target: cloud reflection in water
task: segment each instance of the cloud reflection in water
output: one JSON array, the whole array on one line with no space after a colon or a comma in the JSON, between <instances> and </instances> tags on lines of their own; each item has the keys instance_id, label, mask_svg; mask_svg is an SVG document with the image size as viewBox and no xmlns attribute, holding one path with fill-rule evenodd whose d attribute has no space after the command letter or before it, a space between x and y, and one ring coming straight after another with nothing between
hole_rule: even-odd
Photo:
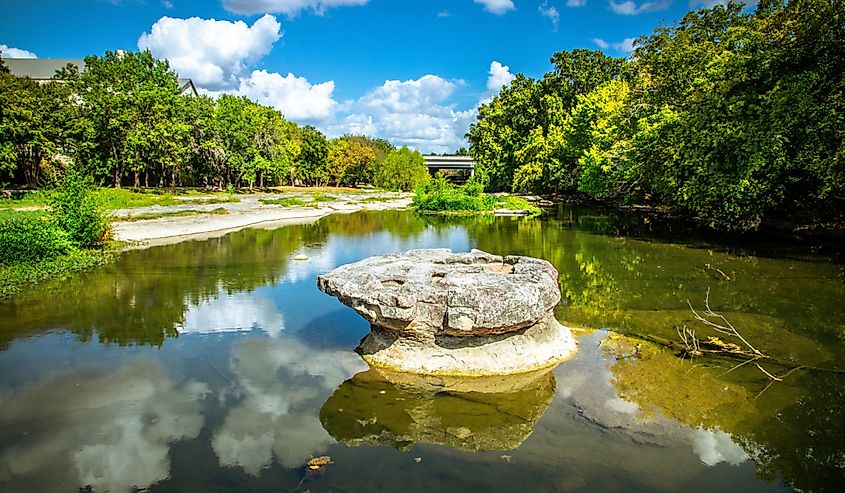
<instances>
[{"instance_id":1,"label":"cloud reflection in water","mask_svg":"<svg viewBox=\"0 0 845 493\"><path fill-rule=\"evenodd\" d=\"M90 485L94 490L117 492L146 488L170 475L169 448L173 441L196 438L205 423L199 405L209 389L205 384L192 381L177 384L162 369L158 362L141 359L127 363L116 371L97 366L87 366L46 379L35 388L3 399L0 421L0 481L23 491L61 491Z\"/></svg>"},{"instance_id":2,"label":"cloud reflection in water","mask_svg":"<svg viewBox=\"0 0 845 493\"><path fill-rule=\"evenodd\" d=\"M292 468L300 466L310 457L324 452L334 441L322 428L317 411L326 399L344 380L367 367L356 353L349 351L334 351L311 348L292 338L273 340L253 338L236 342L232 347L231 371L236 377L235 387L224 398L231 401L230 410L223 424L214 434L212 445L221 465L242 467L249 474L257 476L262 469L271 465L274 458L285 467Z\"/></svg>"}]
</instances>

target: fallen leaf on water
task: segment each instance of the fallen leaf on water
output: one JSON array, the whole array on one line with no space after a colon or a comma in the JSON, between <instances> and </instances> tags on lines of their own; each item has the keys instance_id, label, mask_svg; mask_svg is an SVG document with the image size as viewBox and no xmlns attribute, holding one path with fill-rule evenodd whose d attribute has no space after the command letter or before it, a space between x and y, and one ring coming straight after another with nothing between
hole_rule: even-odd
<instances>
[{"instance_id":1,"label":"fallen leaf on water","mask_svg":"<svg viewBox=\"0 0 845 493\"><path fill-rule=\"evenodd\" d=\"M294 260L299 261L305 261L309 260L309 257L303 254L301 254L294 257Z\"/></svg>"},{"instance_id":2,"label":"fallen leaf on water","mask_svg":"<svg viewBox=\"0 0 845 493\"><path fill-rule=\"evenodd\" d=\"M418 457L414 458L414 460L416 463L420 463L422 460L422 458L421 457Z\"/></svg>"},{"instance_id":3,"label":"fallen leaf on water","mask_svg":"<svg viewBox=\"0 0 845 493\"><path fill-rule=\"evenodd\" d=\"M505 462L510 462L512 457L509 455L501 455L500 457L501 459L507 461Z\"/></svg>"}]
</instances>

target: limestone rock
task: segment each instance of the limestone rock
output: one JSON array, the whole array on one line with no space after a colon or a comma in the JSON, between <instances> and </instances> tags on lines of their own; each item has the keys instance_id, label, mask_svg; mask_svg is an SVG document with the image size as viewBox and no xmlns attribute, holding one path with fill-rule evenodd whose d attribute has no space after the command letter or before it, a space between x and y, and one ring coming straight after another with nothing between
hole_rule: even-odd
<instances>
[{"instance_id":1,"label":"limestone rock","mask_svg":"<svg viewBox=\"0 0 845 493\"><path fill-rule=\"evenodd\" d=\"M556 269L545 260L515 256L502 257L475 250L468 253L453 253L448 249L427 249L370 258L340 267L329 273L318 277L319 288L357 311L374 325L400 332L411 332L418 336L446 334L460 336L500 334L514 331L533 325L554 308L560 300Z\"/></svg>"},{"instance_id":2,"label":"limestone rock","mask_svg":"<svg viewBox=\"0 0 845 493\"><path fill-rule=\"evenodd\" d=\"M420 374L471 376L520 373L553 366L574 352L576 345L569 329L559 324L552 313L560 298L556 269L545 260L519 256L496 256L475 249L468 253L454 253L447 249L427 249L374 257L340 267L317 278L318 287L354 309L372 323L372 330L359 347L359 351L367 362L373 366Z\"/></svg>"}]
</instances>

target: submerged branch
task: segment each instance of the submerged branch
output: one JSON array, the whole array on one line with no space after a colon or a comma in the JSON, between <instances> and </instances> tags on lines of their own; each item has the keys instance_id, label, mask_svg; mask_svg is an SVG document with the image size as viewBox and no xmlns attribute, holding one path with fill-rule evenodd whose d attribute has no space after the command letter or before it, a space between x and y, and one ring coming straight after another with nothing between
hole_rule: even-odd
<instances>
[{"instance_id":1,"label":"submerged branch","mask_svg":"<svg viewBox=\"0 0 845 493\"><path fill-rule=\"evenodd\" d=\"M845 375L845 369L829 368L802 365L794 362L783 360L766 355L725 349L722 346L699 340L701 356L725 359L730 359L741 362L725 373L735 370L747 364L760 362L775 365L790 370L788 373L799 370L826 372ZM679 352L683 355L688 353L687 348L684 344L651 334L632 333L628 336L657 344ZM777 378L783 379L783 375Z\"/></svg>"}]
</instances>

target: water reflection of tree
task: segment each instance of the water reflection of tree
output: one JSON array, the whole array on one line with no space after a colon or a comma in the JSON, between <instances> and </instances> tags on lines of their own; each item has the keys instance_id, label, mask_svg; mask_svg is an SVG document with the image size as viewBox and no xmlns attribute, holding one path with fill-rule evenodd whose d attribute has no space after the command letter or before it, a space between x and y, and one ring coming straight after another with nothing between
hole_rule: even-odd
<instances>
[{"instance_id":1,"label":"water reflection of tree","mask_svg":"<svg viewBox=\"0 0 845 493\"><path fill-rule=\"evenodd\" d=\"M182 323L188 307L214 298L223 293L249 292L259 287L276 283L284 276L292 255L304 246L325 243L330 236L361 236L383 230L402 238L413 236L427 228L426 222L415 215L400 211L370 212L330 215L313 224L289 226L273 230L249 229L205 241L193 241L162 247L127 252L116 262L100 269L40 286L22 296L0 305L0 348L20 336L37 330L58 328L71 330L83 341L90 341L95 335L100 342L121 345L162 345L166 339L178 336L176 326Z\"/></svg>"},{"instance_id":2,"label":"water reflection of tree","mask_svg":"<svg viewBox=\"0 0 845 493\"><path fill-rule=\"evenodd\" d=\"M84 342L96 335L100 342L122 345L161 345L166 338L178 336L175 326L181 323L188 306L227 293L250 291L261 286L278 282L284 274L292 253L304 245L325 241L328 228L319 223L271 230L250 229L207 241L182 243L170 246L127 252L115 263L100 269L50 284L1 306L3 343L35 330L56 328L72 330Z\"/></svg>"},{"instance_id":3,"label":"water reflection of tree","mask_svg":"<svg viewBox=\"0 0 845 493\"><path fill-rule=\"evenodd\" d=\"M817 257L798 262L794 256L772 258L734 255L710 248L693 248L684 244L649 241L615 235L616 230L626 233L638 231L591 210L566 209L559 214L539 220L520 218L465 218L452 220L468 229L476 247L493 253L531 255L549 260L559 270L563 300L557 311L558 317L570 324L589 327L605 327L625 333L647 333L675 339L675 326L695 323L688 312L687 301L701 303L708 287L712 288L713 310L746 319L743 335L759 340L785 336L784 330L815 342L817 349L823 347L845 356L841 343L845 329L845 296L838 266ZM778 357L790 357L793 348L782 346L769 353Z\"/></svg>"},{"instance_id":4,"label":"water reflection of tree","mask_svg":"<svg viewBox=\"0 0 845 493\"><path fill-rule=\"evenodd\" d=\"M641 344L636 340L610 334L601 346L609 358L613 384L621 398L637 404L640 418L648 420L661 416L678 421L693 428L726 432L756 463L759 476L771 482L783 477L790 485L804 491L837 491L841 489L845 471L841 444L845 425L845 414L841 405L843 381L838 375L807 374L797 380L781 382L758 394L768 381L752 369L741 369L725 374L726 368L680 360L670 353L659 348Z\"/></svg>"}]
</instances>

